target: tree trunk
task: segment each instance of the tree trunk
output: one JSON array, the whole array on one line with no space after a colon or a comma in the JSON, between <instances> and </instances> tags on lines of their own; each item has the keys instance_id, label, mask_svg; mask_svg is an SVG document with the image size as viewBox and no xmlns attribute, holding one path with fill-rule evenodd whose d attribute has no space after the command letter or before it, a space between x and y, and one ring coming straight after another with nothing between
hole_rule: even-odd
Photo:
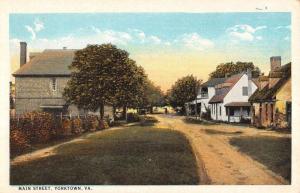
<instances>
[{"instance_id":1,"label":"tree trunk","mask_svg":"<svg viewBox=\"0 0 300 193\"><path fill-rule=\"evenodd\" d=\"M128 120L126 118L127 110L126 105L123 106L122 118Z\"/></svg>"},{"instance_id":2,"label":"tree trunk","mask_svg":"<svg viewBox=\"0 0 300 193\"><path fill-rule=\"evenodd\" d=\"M104 103L101 103L100 107L99 111L100 109L100 119L103 120L104 116Z\"/></svg>"},{"instance_id":3,"label":"tree trunk","mask_svg":"<svg viewBox=\"0 0 300 193\"><path fill-rule=\"evenodd\" d=\"M151 104L150 109L150 114L153 114L153 106Z\"/></svg>"},{"instance_id":4,"label":"tree trunk","mask_svg":"<svg viewBox=\"0 0 300 193\"><path fill-rule=\"evenodd\" d=\"M113 118L115 121L116 117L116 108L113 104Z\"/></svg>"}]
</instances>

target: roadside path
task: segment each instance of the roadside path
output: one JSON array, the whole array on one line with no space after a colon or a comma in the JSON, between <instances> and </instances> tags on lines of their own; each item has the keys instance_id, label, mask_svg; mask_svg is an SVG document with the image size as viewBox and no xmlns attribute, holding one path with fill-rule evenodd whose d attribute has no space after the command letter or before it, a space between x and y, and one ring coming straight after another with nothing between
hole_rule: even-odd
<instances>
[{"instance_id":1,"label":"roadside path","mask_svg":"<svg viewBox=\"0 0 300 193\"><path fill-rule=\"evenodd\" d=\"M248 156L240 152L234 147L229 144L229 135L242 131L242 136L260 135L281 136L285 136L290 134L281 134L271 131L260 130L248 127L234 126L224 124L212 125L205 125L185 123L183 117L168 115L154 115L159 121L156 127L163 128L170 128L184 133L191 143L195 152L200 170L202 167L206 174L200 174L200 178L207 178L204 176L208 175L208 179L201 180L201 184L219 184L217 185L226 184L228 185L233 184L241 184L249 185L254 184L258 185L289 184L286 180L269 170L263 165L254 160ZM224 134L210 135L205 131L210 130L217 130L225 133Z\"/></svg>"}]
</instances>

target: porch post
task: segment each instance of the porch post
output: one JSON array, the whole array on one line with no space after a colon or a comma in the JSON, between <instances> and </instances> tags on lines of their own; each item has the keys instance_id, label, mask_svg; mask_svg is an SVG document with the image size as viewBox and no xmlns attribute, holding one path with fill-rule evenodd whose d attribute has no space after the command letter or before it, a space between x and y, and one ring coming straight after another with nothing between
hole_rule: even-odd
<instances>
[{"instance_id":1,"label":"porch post","mask_svg":"<svg viewBox=\"0 0 300 193\"><path fill-rule=\"evenodd\" d=\"M242 114L242 105L240 108L240 120L241 122Z\"/></svg>"},{"instance_id":2,"label":"porch post","mask_svg":"<svg viewBox=\"0 0 300 193\"><path fill-rule=\"evenodd\" d=\"M231 107L226 107L227 109L226 108L228 118L228 122L230 122L230 112L229 108Z\"/></svg>"}]
</instances>

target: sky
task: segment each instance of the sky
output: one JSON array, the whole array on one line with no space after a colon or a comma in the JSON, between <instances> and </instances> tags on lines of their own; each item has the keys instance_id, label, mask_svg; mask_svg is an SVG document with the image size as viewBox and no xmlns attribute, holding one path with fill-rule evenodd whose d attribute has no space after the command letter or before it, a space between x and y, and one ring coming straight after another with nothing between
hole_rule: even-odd
<instances>
[{"instance_id":1,"label":"sky","mask_svg":"<svg viewBox=\"0 0 300 193\"><path fill-rule=\"evenodd\" d=\"M122 49L127 50L130 54L130 58L134 59L138 65L143 66L150 79L165 91L170 88L178 78L192 74L205 82L210 74L218 64L229 62L252 62L267 74L270 68L270 56L282 56L282 65L291 61L291 14L286 12L249 13L104 13L32 14L11 14L9 20L10 25L9 29L10 47L11 73L19 68L19 41L27 41L28 52L42 51L46 49L56 49L66 47L70 49L78 49L83 48L88 44L94 44L111 43Z\"/></svg>"}]
</instances>

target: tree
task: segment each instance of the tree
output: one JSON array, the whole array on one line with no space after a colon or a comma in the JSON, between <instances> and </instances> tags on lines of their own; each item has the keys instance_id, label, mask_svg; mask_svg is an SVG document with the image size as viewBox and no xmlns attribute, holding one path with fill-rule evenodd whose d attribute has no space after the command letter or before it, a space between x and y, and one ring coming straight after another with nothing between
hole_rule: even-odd
<instances>
[{"instance_id":1,"label":"tree","mask_svg":"<svg viewBox=\"0 0 300 193\"><path fill-rule=\"evenodd\" d=\"M143 69L137 66L135 62L129 58L129 54L124 50L119 49L115 46L111 44L103 44L101 45L89 45L85 48L76 52L72 64L70 65L71 73L71 78L66 87L63 94L68 104L75 104L80 108L93 111L97 111L99 108L101 120L103 119L104 111L104 104L117 105L128 105L138 101L138 99L143 94L136 94L143 89L145 75Z\"/></svg>"},{"instance_id":2,"label":"tree","mask_svg":"<svg viewBox=\"0 0 300 193\"><path fill-rule=\"evenodd\" d=\"M234 74L244 72L248 70L246 69L251 69L252 71L252 76L254 77L258 77L261 73L260 69L251 62L238 62L234 63L232 62L228 62L230 63L220 64L216 67L216 70L209 74L210 78L210 79L215 78L222 78L226 76L226 74Z\"/></svg>"},{"instance_id":3,"label":"tree","mask_svg":"<svg viewBox=\"0 0 300 193\"><path fill-rule=\"evenodd\" d=\"M184 105L185 103L190 101L195 100L198 91L201 84L202 80L198 80L197 78L192 75L188 75L177 80L175 83L168 92L168 100L171 106L175 108L176 107L180 107L183 109L184 109Z\"/></svg>"},{"instance_id":4,"label":"tree","mask_svg":"<svg viewBox=\"0 0 300 193\"><path fill-rule=\"evenodd\" d=\"M151 80L147 79L146 81L145 88L144 97L144 101L143 105L144 107L148 107L150 108L150 112L153 113L153 106L163 106L165 103L164 99L164 95L160 87L155 85Z\"/></svg>"}]
</instances>

